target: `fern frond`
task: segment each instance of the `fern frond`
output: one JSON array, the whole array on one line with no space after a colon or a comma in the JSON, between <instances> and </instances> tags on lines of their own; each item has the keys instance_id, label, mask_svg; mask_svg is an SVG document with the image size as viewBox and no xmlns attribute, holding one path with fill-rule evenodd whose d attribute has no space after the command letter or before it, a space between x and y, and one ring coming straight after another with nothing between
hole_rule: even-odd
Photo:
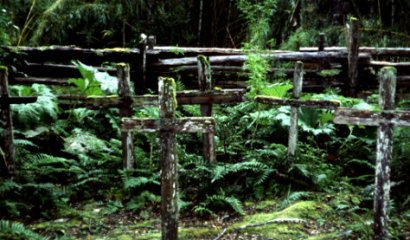
<instances>
[{"instance_id":1,"label":"fern frond","mask_svg":"<svg viewBox=\"0 0 410 240\"><path fill-rule=\"evenodd\" d=\"M212 171L213 177L211 181L212 182L214 182L223 179L226 175L243 171L260 172L262 172L270 168L267 165L262 163L255 160L251 160L251 161L235 163L234 164L216 165L213 169L213 173Z\"/></svg>"},{"instance_id":2,"label":"fern frond","mask_svg":"<svg viewBox=\"0 0 410 240\"><path fill-rule=\"evenodd\" d=\"M33 103L27 104L12 105L13 115L16 119L16 125L22 125L26 129L30 129L42 124L48 124L56 120L59 110L57 104L57 98L51 91L47 86L40 84L34 84L30 87L24 86L12 86L11 90L17 93L18 96L37 96L37 101Z\"/></svg>"},{"instance_id":3,"label":"fern frond","mask_svg":"<svg viewBox=\"0 0 410 240\"><path fill-rule=\"evenodd\" d=\"M308 198L312 196L312 194L311 192L297 191L289 194L280 204L280 208L284 208L291 204L292 203L302 199L303 198Z\"/></svg>"},{"instance_id":4,"label":"fern frond","mask_svg":"<svg viewBox=\"0 0 410 240\"><path fill-rule=\"evenodd\" d=\"M245 214L241 201L235 197L231 196L226 196L223 192L222 194L218 194L207 197L206 201L206 205L226 205L230 206L233 210L241 215L243 215Z\"/></svg>"},{"instance_id":5,"label":"fern frond","mask_svg":"<svg viewBox=\"0 0 410 240\"><path fill-rule=\"evenodd\" d=\"M198 205L193 208L194 213L201 215L209 215L214 218L217 216L213 211L205 206L201 205Z\"/></svg>"},{"instance_id":6,"label":"fern frond","mask_svg":"<svg viewBox=\"0 0 410 240\"><path fill-rule=\"evenodd\" d=\"M160 176L155 175L155 174L149 177L140 176L138 177L133 177L129 171L125 171L121 170L120 173L124 188L127 189L135 188L143 186L147 184L161 185L160 184L160 182L156 179Z\"/></svg>"},{"instance_id":7,"label":"fern frond","mask_svg":"<svg viewBox=\"0 0 410 240\"><path fill-rule=\"evenodd\" d=\"M21 223L16 222L12 222L5 220L0 220L0 238L3 239L20 239L41 240L47 240L47 238L40 235L34 232L27 228Z\"/></svg>"},{"instance_id":8,"label":"fern frond","mask_svg":"<svg viewBox=\"0 0 410 240\"><path fill-rule=\"evenodd\" d=\"M20 190L22 188L21 185L11 180L5 180L7 181L2 181L0 184L0 194L13 190Z\"/></svg>"}]
</instances>

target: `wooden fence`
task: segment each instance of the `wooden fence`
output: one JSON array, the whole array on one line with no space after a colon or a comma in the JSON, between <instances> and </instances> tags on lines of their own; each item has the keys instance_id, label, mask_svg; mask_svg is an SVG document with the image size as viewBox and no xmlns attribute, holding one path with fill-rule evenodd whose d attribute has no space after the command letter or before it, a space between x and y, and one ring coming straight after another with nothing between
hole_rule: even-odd
<instances>
[{"instance_id":1,"label":"wooden fence","mask_svg":"<svg viewBox=\"0 0 410 240\"><path fill-rule=\"evenodd\" d=\"M305 74L303 87L306 92L317 92L329 87L340 87L345 95L358 96L366 96L369 91L378 87L377 72L384 66L394 66L397 70L398 96L407 95L410 84L410 48L384 48L360 47L359 37L360 33L356 21L352 20L347 29L347 47L326 47L324 34L319 35L317 47L301 48L297 51L268 50L261 52L245 52L239 49L215 48L167 47L154 46L156 40L152 37L148 37L146 42L141 43L137 48L87 49L65 46L37 47L13 47L3 48L4 51L8 51L10 56L21 60L15 62L13 74L10 74L10 84L30 84L34 83L55 84L68 84L67 79L73 77L80 77L77 69L70 61L78 60L86 64L94 66L115 75L115 67L100 67L107 63L123 62L130 64L130 77L135 87L136 95L147 93L149 89L157 91L157 80L159 76L165 76L177 78L186 85L188 89L198 89L197 73L197 55L207 56L212 67L212 75L215 86L223 88L246 88L246 82L249 72L242 67L250 54L259 54L271 61L272 65L268 72L271 77L276 73L284 74L289 78L293 77L293 66L285 63L303 61Z\"/></svg>"}]
</instances>

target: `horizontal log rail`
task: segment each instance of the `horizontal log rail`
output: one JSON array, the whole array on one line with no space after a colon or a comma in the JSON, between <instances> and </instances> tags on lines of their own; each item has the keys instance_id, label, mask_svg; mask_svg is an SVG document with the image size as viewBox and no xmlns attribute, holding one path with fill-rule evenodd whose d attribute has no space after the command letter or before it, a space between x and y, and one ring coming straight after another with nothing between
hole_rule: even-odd
<instances>
[{"instance_id":1,"label":"horizontal log rail","mask_svg":"<svg viewBox=\"0 0 410 240\"><path fill-rule=\"evenodd\" d=\"M347 58L347 53L339 52L292 52L288 53L268 54L262 54L262 57L269 59L280 61L300 61L313 62L330 61L328 62L345 61ZM248 59L248 55L234 55L230 56L210 56L209 61L211 65L215 65L223 63L226 64L242 64ZM165 59L161 59L157 62L152 64L152 66L170 66L168 67L176 66L191 65L195 65L197 61L195 57L187 57L185 58ZM371 59L371 55L366 53L359 53L359 61L362 63L369 63Z\"/></svg>"},{"instance_id":2,"label":"horizontal log rail","mask_svg":"<svg viewBox=\"0 0 410 240\"><path fill-rule=\"evenodd\" d=\"M255 99L256 102L269 104L282 105L290 106L295 107L304 107L321 108L337 109L340 105L340 102L336 101L324 100L312 100L290 99L284 99L272 97L261 96L257 96Z\"/></svg>"},{"instance_id":3,"label":"horizontal log rail","mask_svg":"<svg viewBox=\"0 0 410 240\"><path fill-rule=\"evenodd\" d=\"M246 90L244 89L228 89L224 90L199 92L201 91L185 91L177 92L176 98L179 105L204 104L226 104L243 102L247 99L245 98ZM96 96L92 97L76 96L67 95L58 97L61 106L68 106L85 107L93 109L110 108L117 108L120 103L120 99L117 95L109 96ZM131 98L133 107L150 106L158 106L158 95L141 95L139 96L135 96Z\"/></svg>"},{"instance_id":4,"label":"horizontal log rail","mask_svg":"<svg viewBox=\"0 0 410 240\"><path fill-rule=\"evenodd\" d=\"M405 57L410 56L410 48L403 48L383 47L379 48L375 47L359 47L359 51L363 53L368 53L372 55L373 56L386 56L390 55ZM336 52L347 52L347 48L345 47L325 47L323 51ZM299 51L306 52L313 52L318 51L318 47L302 47Z\"/></svg>"},{"instance_id":5,"label":"horizontal log rail","mask_svg":"<svg viewBox=\"0 0 410 240\"><path fill-rule=\"evenodd\" d=\"M5 104L24 104L33 103L37 101L37 97L12 97L5 95L1 96L0 97L0 105Z\"/></svg>"}]
</instances>

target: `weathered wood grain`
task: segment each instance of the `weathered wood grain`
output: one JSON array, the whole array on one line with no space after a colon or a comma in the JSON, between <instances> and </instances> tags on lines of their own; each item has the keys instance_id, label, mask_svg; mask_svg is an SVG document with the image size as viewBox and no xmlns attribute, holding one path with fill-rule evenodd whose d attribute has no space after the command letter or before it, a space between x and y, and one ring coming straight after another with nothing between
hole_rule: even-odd
<instances>
[{"instance_id":1,"label":"weathered wood grain","mask_svg":"<svg viewBox=\"0 0 410 240\"><path fill-rule=\"evenodd\" d=\"M132 116L132 97L129 71L130 71L128 64L121 63L117 65L118 92L119 100L119 111L120 119ZM134 149L134 142L132 134L130 131L121 131L122 153L122 160L124 169L134 169L135 164Z\"/></svg>"}]
</instances>

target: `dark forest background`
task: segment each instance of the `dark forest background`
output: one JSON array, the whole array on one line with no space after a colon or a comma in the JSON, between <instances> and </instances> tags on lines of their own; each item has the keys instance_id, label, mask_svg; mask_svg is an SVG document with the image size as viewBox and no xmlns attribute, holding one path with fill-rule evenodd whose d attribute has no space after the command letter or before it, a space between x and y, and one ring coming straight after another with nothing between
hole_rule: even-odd
<instances>
[{"instance_id":1,"label":"dark forest background","mask_svg":"<svg viewBox=\"0 0 410 240\"><path fill-rule=\"evenodd\" d=\"M360 19L363 32L362 42L366 45L391 46L407 45L410 41L410 31L408 11L410 7L410 2L406 0L252 0L187 0L183 1L173 0L164 1L154 0L120 0L116 1L102 0L1 0L0 25L1 32L0 43L12 45L75 45L85 47L132 47L138 45L140 33L156 35L158 44L163 45L195 46L242 47L242 43L251 37L251 28L260 25L264 26L264 35L270 48L288 48L296 38L303 45L314 44L318 32L326 32L328 45L343 44L344 37L339 35L350 15Z\"/></svg>"}]
</instances>

